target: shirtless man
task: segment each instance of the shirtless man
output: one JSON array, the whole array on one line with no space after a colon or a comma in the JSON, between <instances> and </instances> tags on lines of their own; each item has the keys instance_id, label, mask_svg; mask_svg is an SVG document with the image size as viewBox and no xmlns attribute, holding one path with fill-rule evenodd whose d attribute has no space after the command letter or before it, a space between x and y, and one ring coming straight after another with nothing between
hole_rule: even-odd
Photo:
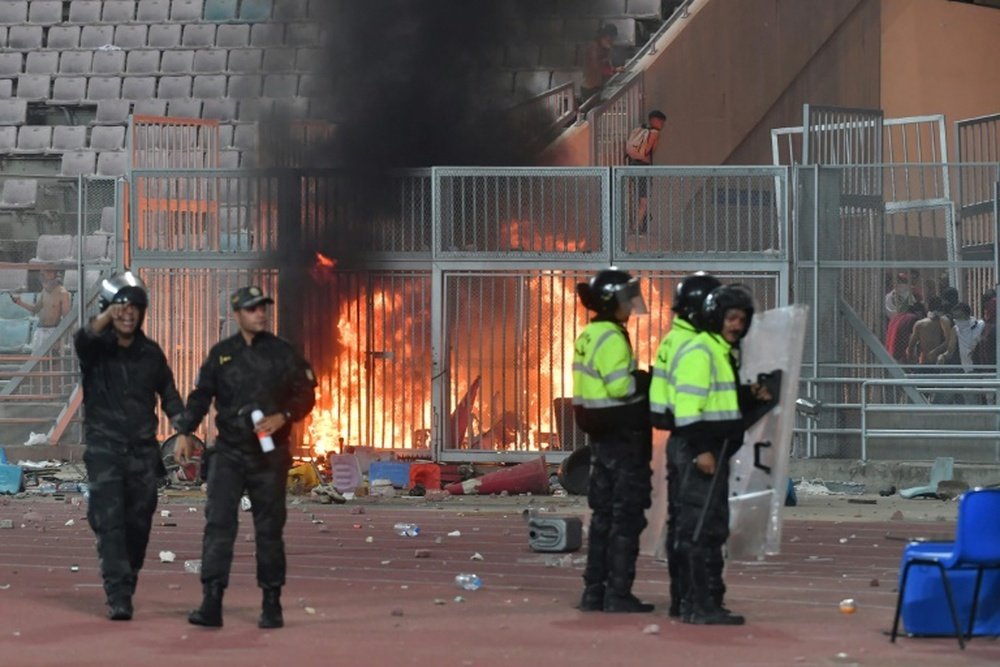
<instances>
[{"instance_id":1,"label":"shirtless man","mask_svg":"<svg viewBox=\"0 0 1000 667\"><path fill-rule=\"evenodd\" d=\"M58 271L46 269L41 271L43 288L34 304L26 303L18 296L12 295L13 302L38 317L38 321L34 331L31 343L31 354L37 356L43 351L45 343L70 309L70 295L63 285Z\"/></svg>"},{"instance_id":2,"label":"shirtless man","mask_svg":"<svg viewBox=\"0 0 1000 667\"><path fill-rule=\"evenodd\" d=\"M940 297L934 296L930 298L927 316L915 323L907 346L906 355L908 359L917 359L920 365L936 365L937 357L947 347L947 339L941 321L941 313L944 305Z\"/></svg>"}]
</instances>

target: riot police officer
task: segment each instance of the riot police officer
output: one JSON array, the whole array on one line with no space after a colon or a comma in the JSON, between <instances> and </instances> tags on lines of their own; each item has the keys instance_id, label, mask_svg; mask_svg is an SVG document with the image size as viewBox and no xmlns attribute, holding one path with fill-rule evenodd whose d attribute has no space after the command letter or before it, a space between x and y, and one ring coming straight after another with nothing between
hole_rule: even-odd
<instances>
[{"instance_id":1,"label":"riot police officer","mask_svg":"<svg viewBox=\"0 0 1000 667\"><path fill-rule=\"evenodd\" d=\"M675 555L688 567L683 620L695 624L741 625L745 619L722 606L725 587L722 577L722 549L729 534L728 490L729 459L742 445L744 427L737 376L738 365L734 352L749 329L754 312L752 296L743 286L727 285L715 289L708 295L696 320L702 332L683 346L675 356L673 379L674 434L684 440L685 455L679 462L680 481L676 495Z\"/></svg>"},{"instance_id":2,"label":"riot police officer","mask_svg":"<svg viewBox=\"0 0 1000 667\"><path fill-rule=\"evenodd\" d=\"M101 285L100 304L101 312L75 334L74 342L82 373L85 450L84 457L89 483L88 523L95 534L109 617L113 620L131 620L133 613L132 599L135 592L138 574L143 565L157 499L157 479L165 473L157 440L158 419L156 413L157 395L167 416L174 417L182 413L183 403L160 345L143 335L142 326L148 304L146 285L134 274L125 272L104 280Z\"/></svg>"},{"instance_id":3,"label":"riot police officer","mask_svg":"<svg viewBox=\"0 0 1000 667\"><path fill-rule=\"evenodd\" d=\"M686 277L677 284L671 308L675 314L669 332L660 343L653 363L650 390L650 406L652 427L669 431L674 430L672 370L676 354L681 347L696 336L699 332L694 323L703 306L703 302L710 292L721 285L718 279L701 271ZM687 448L682 437L672 433L668 441L666 458L668 515L666 547L670 580L670 599L669 616L678 617L682 615L681 607L687 574L682 562L675 554L675 534L678 506L675 494L679 488L679 473L683 458L688 456Z\"/></svg>"},{"instance_id":4,"label":"riot police officer","mask_svg":"<svg viewBox=\"0 0 1000 667\"><path fill-rule=\"evenodd\" d=\"M633 312L640 314L647 312L636 277L612 267L596 274L589 282L578 284L577 290L581 303L596 314L575 341L573 365L574 391L573 401L576 423L590 436L591 464L588 499L592 512L588 542L587 564L583 575L585 586L578 608L584 611L627 612L651 612L654 606L642 602L632 594L640 533L647 523L643 511L650 506L651 482L651 433L648 408L648 374L638 370L625 324Z\"/></svg>"},{"instance_id":5,"label":"riot police officer","mask_svg":"<svg viewBox=\"0 0 1000 667\"><path fill-rule=\"evenodd\" d=\"M262 628L283 627L280 591L285 582L286 564L282 534L286 518L286 487L291 458L288 441L293 422L304 419L314 407L316 380L307 361L286 341L267 332L267 306L274 301L257 287L243 287L231 294L230 301L240 332L214 345L200 369L195 389L189 395L186 411L175 423L179 432L189 434L196 429L215 400L218 435L208 466L208 485L201 574L204 598L200 607L189 614L189 623L217 628L222 625L222 595L228 583L236 534L240 500L245 490L250 498L256 538L257 583L263 592L262 612L257 625ZM190 454L190 444L186 441L175 449L175 458L184 462ZM270 435L275 446L272 451L264 451L258 435ZM254 423L253 414L258 411L263 418Z\"/></svg>"}]
</instances>

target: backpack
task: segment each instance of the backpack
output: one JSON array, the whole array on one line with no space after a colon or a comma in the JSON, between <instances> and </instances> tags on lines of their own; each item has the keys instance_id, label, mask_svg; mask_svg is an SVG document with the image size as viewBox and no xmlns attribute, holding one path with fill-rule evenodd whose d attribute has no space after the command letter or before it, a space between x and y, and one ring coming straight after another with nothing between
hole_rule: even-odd
<instances>
[{"instance_id":1,"label":"backpack","mask_svg":"<svg viewBox=\"0 0 1000 667\"><path fill-rule=\"evenodd\" d=\"M649 163L650 157L644 151L651 129L644 124L633 129L630 133L626 142L626 154L630 159L644 163Z\"/></svg>"}]
</instances>

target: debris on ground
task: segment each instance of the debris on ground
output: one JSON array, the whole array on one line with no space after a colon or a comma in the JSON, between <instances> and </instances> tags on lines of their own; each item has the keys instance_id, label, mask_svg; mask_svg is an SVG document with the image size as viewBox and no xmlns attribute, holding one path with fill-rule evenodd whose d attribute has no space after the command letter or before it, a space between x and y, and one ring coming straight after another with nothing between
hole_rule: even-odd
<instances>
[{"instance_id":1,"label":"debris on ground","mask_svg":"<svg viewBox=\"0 0 1000 667\"><path fill-rule=\"evenodd\" d=\"M159 557L161 562L168 563L174 562L176 558L176 554L170 550L159 551Z\"/></svg>"},{"instance_id":2,"label":"debris on ground","mask_svg":"<svg viewBox=\"0 0 1000 667\"><path fill-rule=\"evenodd\" d=\"M646 625L642 630L643 635L656 635L660 634L660 625L653 623L648 625Z\"/></svg>"}]
</instances>

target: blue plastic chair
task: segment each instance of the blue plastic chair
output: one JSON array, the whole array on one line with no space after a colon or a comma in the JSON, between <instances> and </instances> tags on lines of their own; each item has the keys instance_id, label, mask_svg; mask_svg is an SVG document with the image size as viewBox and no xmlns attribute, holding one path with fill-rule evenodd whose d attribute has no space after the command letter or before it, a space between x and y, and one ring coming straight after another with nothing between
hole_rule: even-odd
<instances>
[{"instance_id":1,"label":"blue plastic chair","mask_svg":"<svg viewBox=\"0 0 1000 667\"><path fill-rule=\"evenodd\" d=\"M959 502L955 541L930 543L923 545L928 548L911 552L902 565L898 596L890 642L896 640L908 575L911 567L915 565L935 566L940 573L952 620L956 638L961 649L965 649L965 639L971 641L984 571L988 569L1000 569L1000 523L997 519L1000 514L1000 489L975 489L964 494ZM967 632L964 638L960 625L958 612L947 573L961 570L975 570L977 574L971 604Z\"/></svg>"}]
</instances>

